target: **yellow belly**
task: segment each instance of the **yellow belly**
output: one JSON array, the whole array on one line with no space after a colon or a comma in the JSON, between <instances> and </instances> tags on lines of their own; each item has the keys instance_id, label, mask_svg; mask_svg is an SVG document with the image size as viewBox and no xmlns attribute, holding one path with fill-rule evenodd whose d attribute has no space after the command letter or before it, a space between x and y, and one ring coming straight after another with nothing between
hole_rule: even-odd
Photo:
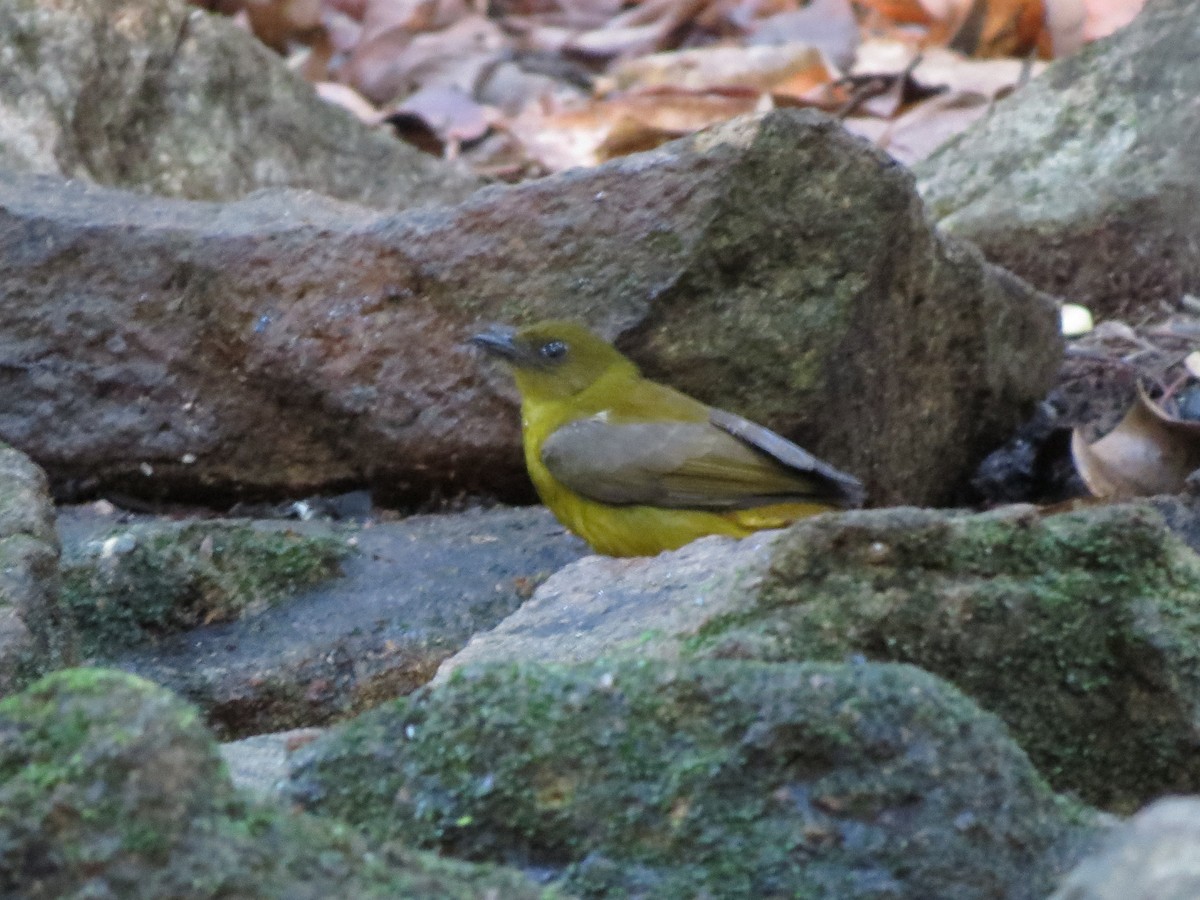
<instances>
[{"instance_id":1,"label":"yellow belly","mask_svg":"<svg viewBox=\"0 0 1200 900\"><path fill-rule=\"evenodd\" d=\"M551 485L546 491L538 484L539 493L543 501L564 526L587 542L596 553L620 557L656 555L667 550L674 550L703 536L716 535L743 538L758 530L783 527L800 518L826 511L831 507L818 504L791 503L727 512L667 509L647 506L614 506L591 501L557 485Z\"/></svg>"}]
</instances>

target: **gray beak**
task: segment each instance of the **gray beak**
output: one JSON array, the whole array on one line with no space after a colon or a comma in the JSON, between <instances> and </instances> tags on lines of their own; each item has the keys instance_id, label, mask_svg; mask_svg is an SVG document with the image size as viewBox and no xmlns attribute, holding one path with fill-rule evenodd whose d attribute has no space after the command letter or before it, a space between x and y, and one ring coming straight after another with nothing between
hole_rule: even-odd
<instances>
[{"instance_id":1,"label":"gray beak","mask_svg":"<svg viewBox=\"0 0 1200 900\"><path fill-rule=\"evenodd\" d=\"M522 359L527 355L517 342L516 337L517 333L515 328L502 325L492 325L485 330L471 337L469 342L474 345L480 347L491 355L510 361L517 361Z\"/></svg>"}]
</instances>

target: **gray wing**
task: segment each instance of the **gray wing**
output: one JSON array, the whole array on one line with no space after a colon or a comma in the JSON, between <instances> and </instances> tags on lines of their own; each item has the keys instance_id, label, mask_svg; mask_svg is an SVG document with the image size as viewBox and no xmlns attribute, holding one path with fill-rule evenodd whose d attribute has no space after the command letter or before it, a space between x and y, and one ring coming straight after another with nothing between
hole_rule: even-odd
<instances>
[{"instance_id":1,"label":"gray wing","mask_svg":"<svg viewBox=\"0 0 1200 900\"><path fill-rule=\"evenodd\" d=\"M848 506L861 503L861 486L856 481L770 431L724 411L712 410L710 422L635 422L614 424L601 417L578 420L558 429L542 444L541 459L553 476L571 490L592 500L617 505L637 504L681 509L732 510L783 502L820 502Z\"/></svg>"}]
</instances>

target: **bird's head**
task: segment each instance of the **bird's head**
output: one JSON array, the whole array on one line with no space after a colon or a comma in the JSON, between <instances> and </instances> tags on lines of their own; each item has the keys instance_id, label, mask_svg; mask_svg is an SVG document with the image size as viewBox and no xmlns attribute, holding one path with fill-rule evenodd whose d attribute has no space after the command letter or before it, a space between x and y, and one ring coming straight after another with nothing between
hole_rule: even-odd
<instances>
[{"instance_id":1,"label":"bird's head","mask_svg":"<svg viewBox=\"0 0 1200 900\"><path fill-rule=\"evenodd\" d=\"M569 398L587 389L603 377L621 374L636 375L637 367L610 344L578 324L570 321L546 321L518 329L506 326L493 326L471 338L471 342L512 367L519 392L526 401L549 401Z\"/></svg>"}]
</instances>

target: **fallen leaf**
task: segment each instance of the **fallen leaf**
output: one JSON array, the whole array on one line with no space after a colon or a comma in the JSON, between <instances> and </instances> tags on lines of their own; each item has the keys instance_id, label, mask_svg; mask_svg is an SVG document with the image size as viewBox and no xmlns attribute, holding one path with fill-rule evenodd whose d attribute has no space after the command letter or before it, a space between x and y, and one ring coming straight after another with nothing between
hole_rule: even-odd
<instances>
[{"instance_id":1,"label":"fallen leaf","mask_svg":"<svg viewBox=\"0 0 1200 900\"><path fill-rule=\"evenodd\" d=\"M400 103L387 118L405 134L407 128L419 123L436 136L441 145L440 152L453 157L462 143L478 140L486 134L495 118L495 112L477 103L459 89L448 86L435 85L420 89ZM422 150L427 148L422 141Z\"/></svg>"},{"instance_id":2,"label":"fallen leaf","mask_svg":"<svg viewBox=\"0 0 1200 900\"><path fill-rule=\"evenodd\" d=\"M989 98L998 98L1005 95L1018 85L1040 74L1048 66L1045 62L1014 59L975 59L945 48L930 48L922 53L921 58L912 71L912 78L923 85L945 87L952 92L977 93Z\"/></svg>"},{"instance_id":3,"label":"fallen leaf","mask_svg":"<svg viewBox=\"0 0 1200 900\"><path fill-rule=\"evenodd\" d=\"M409 34L446 29L472 12L465 0L369 0L362 17L363 41L371 41L398 28Z\"/></svg>"},{"instance_id":4,"label":"fallen leaf","mask_svg":"<svg viewBox=\"0 0 1200 900\"><path fill-rule=\"evenodd\" d=\"M658 89L588 102L562 110L529 109L508 123L507 128L525 147L530 157L549 171L561 171L569 167L593 165L604 159L637 149L646 149L742 114L757 111L770 102L769 98L752 91L733 93L701 93L667 89Z\"/></svg>"},{"instance_id":5,"label":"fallen leaf","mask_svg":"<svg viewBox=\"0 0 1200 900\"><path fill-rule=\"evenodd\" d=\"M812 77L814 70L820 72L820 81L829 81L831 76L820 51L806 44L793 43L777 46L716 46L649 55L620 62L615 65L605 83L596 87L599 95L636 88L669 87L692 91L702 91L720 88L745 88L763 92L769 92L802 76Z\"/></svg>"},{"instance_id":6,"label":"fallen leaf","mask_svg":"<svg viewBox=\"0 0 1200 900\"><path fill-rule=\"evenodd\" d=\"M853 64L860 37L858 21L848 0L814 0L800 9L781 12L758 21L747 39L750 45L778 45L800 43L816 48L826 55L836 67L844 71Z\"/></svg>"},{"instance_id":7,"label":"fallen leaf","mask_svg":"<svg viewBox=\"0 0 1200 900\"><path fill-rule=\"evenodd\" d=\"M606 26L569 38L561 48L565 52L589 58L606 59L618 56L649 53L660 48L673 27L670 23L650 23L621 27Z\"/></svg>"},{"instance_id":8,"label":"fallen leaf","mask_svg":"<svg viewBox=\"0 0 1200 900\"><path fill-rule=\"evenodd\" d=\"M921 0L861 0L862 4L878 13L894 23L912 25L928 25L934 22L935 18L929 11Z\"/></svg>"},{"instance_id":9,"label":"fallen leaf","mask_svg":"<svg viewBox=\"0 0 1200 900\"><path fill-rule=\"evenodd\" d=\"M347 81L372 101L382 105L426 87L451 86L469 94L483 73L496 62L507 46L507 40L497 24L481 16L472 15L443 30L410 35L403 29L393 29L371 41L365 41L352 55L347 68Z\"/></svg>"},{"instance_id":10,"label":"fallen leaf","mask_svg":"<svg viewBox=\"0 0 1200 900\"><path fill-rule=\"evenodd\" d=\"M1061 57L1076 52L1085 44L1088 14L1087 0L1045 0L1045 27L1051 48L1053 57Z\"/></svg>"},{"instance_id":11,"label":"fallen leaf","mask_svg":"<svg viewBox=\"0 0 1200 900\"><path fill-rule=\"evenodd\" d=\"M261 41L281 53L286 52L292 42L309 43L321 29L321 0L261 0L244 4L241 10L247 17L253 32Z\"/></svg>"},{"instance_id":12,"label":"fallen leaf","mask_svg":"<svg viewBox=\"0 0 1200 900\"><path fill-rule=\"evenodd\" d=\"M1132 22L1144 5L1145 0L1084 0L1086 13L1083 34L1085 41L1093 41L1109 35Z\"/></svg>"},{"instance_id":13,"label":"fallen leaf","mask_svg":"<svg viewBox=\"0 0 1200 900\"><path fill-rule=\"evenodd\" d=\"M990 99L979 94L967 92L956 92L941 95L920 103L890 122L885 122L883 131L874 141L897 160L907 165L912 165L927 157L949 140L983 117L991 106Z\"/></svg>"},{"instance_id":14,"label":"fallen leaf","mask_svg":"<svg viewBox=\"0 0 1200 900\"><path fill-rule=\"evenodd\" d=\"M1021 56L1049 41L1045 36L1046 11L1042 0L920 0L919 5L907 0L863 0L867 6L897 24L926 25L928 44L944 44L968 55L978 57Z\"/></svg>"},{"instance_id":15,"label":"fallen leaf","mask_svg":"<svg viewBox=\"0 0 1200 900\"><path fill-rule=\"evenodd\" d=\"M1183 421L1170 416L1146 396L1143 388L1139 385L1138 396L1130 410L1114 430L1093 444L1086 443L1081 429L1076 428L1072 436L1071 449L1075 467L1091 493L1098 498L1117 499L1180 492L1188 478L1200 465L1200 423Z\"/></svg>"},{"instance_id":16,"label":"fallen leaf","mask_svg":"<svg viewBox=\"0 0 1200 900\"><path fill-rule=\"evenodd\" d=\"M369 125L377 125L381 123L384 117L381 111L355 90L347 85L331 82L319 82L314 85L315 92L325 101L346 109L362 122Z\"/></svg>"},{"instance_id":17,"label":"fallen leaf","mask_svg":"<svg viewBox=\"0 0 1200 900\"><path fill-rule=\"evenodd\" d=\"M707 4L710 0L645 0L639 4L609 20L604 27L583 33L563 46L563 51L597 59L608 59L616 56L670 49L669 41L681 27L692 20Z\"/></svg>"}]
</instances>

